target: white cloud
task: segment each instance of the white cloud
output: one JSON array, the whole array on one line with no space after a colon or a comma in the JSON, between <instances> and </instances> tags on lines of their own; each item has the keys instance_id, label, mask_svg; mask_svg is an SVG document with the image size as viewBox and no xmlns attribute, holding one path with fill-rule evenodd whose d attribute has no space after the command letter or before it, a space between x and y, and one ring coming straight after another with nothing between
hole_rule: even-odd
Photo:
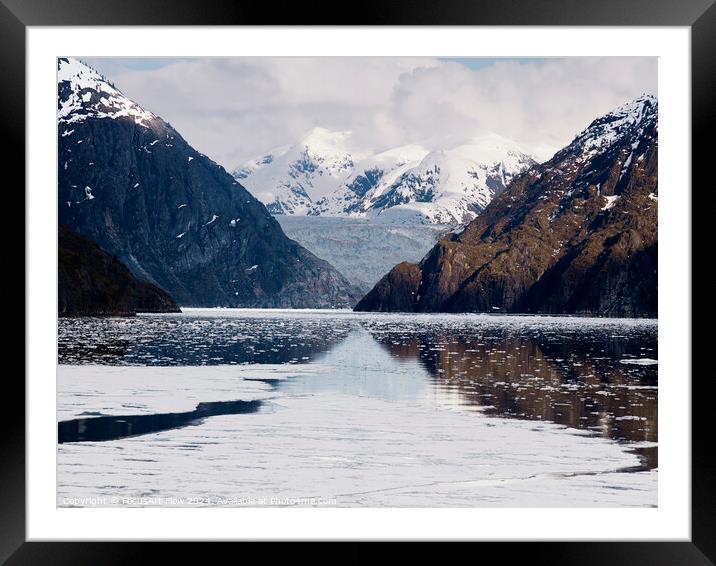
<instances>
[{"instance_id":1,"label":"white cloud","mask_svg":"<svg viewBox=\"0 0 716 566\"><path fill-rule=\"evenodd\" d=\"M106 60L87 59L107 75L130 97L167 120L195 147L230 169L275 147L290 144L313 126L353 131L356 143L365 148L379 149L409 143L448 147L489 131L514 139L543 159L567 143L594 118L645 92L657 93L657 58L566 58L532 62L504 60L476 70L460 63L426 58L290 58L254 58L185 59L156 69L123 68Z\"/></svg>"}]
</instances>

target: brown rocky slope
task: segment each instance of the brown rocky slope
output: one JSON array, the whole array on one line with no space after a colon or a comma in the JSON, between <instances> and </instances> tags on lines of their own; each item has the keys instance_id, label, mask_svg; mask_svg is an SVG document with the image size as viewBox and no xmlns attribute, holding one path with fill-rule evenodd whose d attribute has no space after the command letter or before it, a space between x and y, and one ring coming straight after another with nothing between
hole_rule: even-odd
<instances>
[{"instance_id":1,"label":"brown rocky slope","mask_svg":"<svg viewBox=\"0 0 716 566\"><path fill-rule=\"evenodd\" d=\"M354 308L359 311L458 312L490 312L584 314L616 317L657 316L657 196L658 104L654 96L645 95L597 119L549 161L516 178L485 210L461 232L442 238L419 264L401 264L388 273Z\"/></svg>"}]
</instances>

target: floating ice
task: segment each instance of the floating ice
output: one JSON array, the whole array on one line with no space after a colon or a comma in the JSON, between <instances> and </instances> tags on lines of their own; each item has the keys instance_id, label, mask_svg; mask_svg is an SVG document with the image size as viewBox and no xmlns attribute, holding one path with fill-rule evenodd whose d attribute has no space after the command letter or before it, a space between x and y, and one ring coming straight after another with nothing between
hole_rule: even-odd
<instances>
[{"instance_id":1,"label":"floating ice","mask_svg":"<svg viewBox=\"0 0 716 566\"><path fill-rule=\"evenodd\" d=\"M147 415L191 411L201 403L261 399L262 410L254 414L215 416L183 428L112 441L61 444L57 458L58 506L69 506L69 497L133 497L151 493L160 497L201 497L192 505L222 505L217 498L278 498L276 505L319 505L311 502L283 503L284 498L321 498L333 506L483 507L510 506L655 506L658 471L634 471L642 461L633 448L656 448L656 444L617 443L606 429L575 429L541 420L522 420L531 395L539 395L534 406L569 414L572 398L598 397L599 412L583 413L606 427L635 432L639 440L656 438L641 432L653 424L650 407L640 404L658 394L654 380L656 367L618 367L622 357L650 350L651 342L630 342L636 336L656 336L657 320L472 314L377 314L346 311L258 309L183 309L183 314L143 315L129 319L76 319L60 321L60 359L82 364L91 359L121 366L60 365L58 372L58 421L97 416ZM454 386L461 375L469 377L476 363L491 375L482 390L475 378ZM516 418L504 419L494 414L505 398L516 401ZM619 351L587 348L584 341L596 335L598 346L621 338ZM503 336L535 337L542 345L532 350L527 340L505 347ZM601 368L621 378L600 383ZM488 399L478 407L466 406L467 397ZM559 380L559 372L567 372L578 379ZM574 357L581 342L583 357Z\"/></svg>"},{"instance_id":2,"label":"floating ice","mask_svg":"<svg viewBox=\"0 0 716 566\"><path fill-rule=\"evenodd\" d=\"M221 505L221 500L244 496L268 506L301 499L296 505L317 505L316 498L338 507L403 506L408 507L539 507L656 506L657 472L626 473L640 461L628 448L605 439L575 434L559 425L487 417L480 414L438 410L421 402L391 402L371 397L334 393L279 395L268 383L248 378L286 379L307 368L294 366L220 366L161 368L80 366L59 366L58 405L60 420L91 414L146 414L192 410L199 402L263 399L265 403L259 413L217 416L188 427L113 441L60 444L57 458L58 506L66 506L69 498L119 496L118 505L139 505L122 499L155 493L161 506L170 497L186 497L180 505Z\"/></svg>"},{"instance_id":3,"label":"floating ice","mask_svg":"<svg viewBox=\"0 0 716 566\"><path fill-rule=\"evenodd\" d=\"M638 359L624 359L620 360L620 364L637 365L654 365L658 364L658 360L649 358L640 358Z\"/></svg>"}]
</instances>

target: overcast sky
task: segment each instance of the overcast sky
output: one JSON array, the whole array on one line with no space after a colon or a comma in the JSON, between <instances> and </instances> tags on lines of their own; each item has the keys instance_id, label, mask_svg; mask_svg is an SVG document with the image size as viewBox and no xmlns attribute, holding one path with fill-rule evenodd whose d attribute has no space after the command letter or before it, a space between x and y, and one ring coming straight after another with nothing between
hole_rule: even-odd
<instances>
[{"instance_id":1,"label":"overcast sky","mask_svg":"<svg viewBox=\"0 0 716 566\"><path fill-rule=\"evenodd\" d=\"M657 94L657 58L470 59L312 57L191 58L173 59L141 58L81 58L111 79L120 90L146 108L168 121L195 147L230 170L248 160L262 155L276 147L292 144L313 126L352 131L358 148L379 150L409 143L421 143L432 149L452 147L489 131L513 139L542 160L566 144L594 118L643 93Z\"/></svg>"}]
</instances>

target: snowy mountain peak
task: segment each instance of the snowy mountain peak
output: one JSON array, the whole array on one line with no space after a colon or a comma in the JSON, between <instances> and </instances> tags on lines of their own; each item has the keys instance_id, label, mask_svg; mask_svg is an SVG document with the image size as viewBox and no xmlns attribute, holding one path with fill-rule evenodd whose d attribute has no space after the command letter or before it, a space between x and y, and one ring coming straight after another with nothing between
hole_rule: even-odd
<instances>
[{"instance_id":1,"label":"snowy mountain peak","mask_svg":"<svg viewBox=\"0 0 716 566\"><path fill-rule=\"evenodd\" d=\"M333 131L319 127L315 127L305 134L301 139L288 153L298 153L298 160L303 161L309 166L314 165L324 169L329 175L342 178L349 174L354 164L354 155L350 147L352 133L348 131ZM324 174L319 171L319 175Z\"/></svg>"},{"instance_id":2,"label":"snowy mountain peak","mask_svg":"<svg viewBox=\"0 0 716 566\"><path fill-rule=\"evenodd\" d=\"M272 163L277 153L283 153L286 149L283 150L269 153L256 159L248 161L243 165L237 168L231 173L233 177L239 180L245 179L258 169L271 163Z\"/></svg>"},{"instance_id":3,"label":"snowy mountain peak","mask_svg":"<svg viewBox=\"0 0 716 566\"><path fill-rule=\"evenodd\" d=\"M153 114L145 110L127 97L98 72L89 66L74 58L59 58L57 75L58 87L58 122L69 124L83 121L89 118L110 118L114 119L125 117L132 119L139 125L146 127L157 117Z\"/></svg>"},{"instance_id":4,"label":"snowy mountain peak","mask_svg":"<svg viewBox=\"0 0 716 566\"><path fill-rule=\"evenodd\" d=\"M319 155L328 155L340 153L350 153L349 145L352 135L351 131L333 131L320 127L314 127L302 136L296 146L304 148Z\"/></svg>"},{"instance_id":5,"label":"snowy mountain peak","mask_svg":"<svg viewBox=\"0 0 716 566\"><path fill-rule=\"evenodd\" d=\"M417 163L405 170L391 181L379 183L373 191L364 197L362 209L366 215L392 221L449 224L455 225L469 221L488 205L494 196L503 190L514 176L535 165L536 161L511 141L496 135L488 135L452 149L440 149L429 152Z\"/></svg>"},{"instance_id":6,"label":"snowy mountain peak","mask_svg":"<svg viewBox=\"0 0 716 566\"><path fill-rule=\"evenodd\" d=\"M606 149L627 136L640 136L644 129L657 120L658 112L658 98L647 93L643 95L618 107L612 111L594 120L587 128L577 135L568 148L583 154L584 158L589 158Z\"/></svg>"},{"instance_id":7,"label":"snowy mountain peak","mask_svg":"<svg viewBox=\"0 0 716 566\"><path fill-rule=\"evenodd\" d=\"M534 165L536 161L512 141L494 134L481 136L455 148L435 148L431 151L417 144L404 145L368 155L357 154L351 149L351 132L314 128L283 153L269 155L247 163L235 170L234 176L268 206L270 212L277 214L373 217L389 222L452 224L469 221L484 208L495 195L503 189L513 176Z\"/></svg>"},{"instance_id":8,"label":"snowy mountain peak","mask_svg":"<svg viewBox=\"0 0 716 566\"><path fill-rule=\"evenodd\" d=\"M298 142L286 148L282 148L260 158L245 163L233 172L234 177L264 203L272 214L295 214L304 215L310 213L315 201L327 195L343 182L351 173L355 166L354 160L363 156L354 154L351 148L351 139L352 135L350 131L333 131L319 127L314 127L300 138Z\"/></svg>"},{"instance_id":9,"label":"snowy mountain peak","mask_svg":"<svg viewBox=\"0 0 716 566\"><path fill-rule=\"evenodd\" d=\"M362 164L372 161L379 163L384 163L391 162L399 166L409 162L422 160L427 155L428 150L421 145L413 144L401 146L383 151L372 156L363 161Z\"/></svg>"}]
</instances>

